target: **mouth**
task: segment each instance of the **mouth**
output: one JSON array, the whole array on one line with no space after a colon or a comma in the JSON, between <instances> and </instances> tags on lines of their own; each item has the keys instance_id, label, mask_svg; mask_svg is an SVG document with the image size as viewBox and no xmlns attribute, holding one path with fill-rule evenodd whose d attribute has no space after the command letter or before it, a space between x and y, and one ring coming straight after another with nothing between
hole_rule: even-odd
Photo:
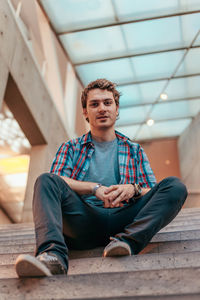
<instances>
[{"instance_id":1,"label":"mouth","mask_svg":"<svg viewBox=\"0 0 200 300\"><path fill-rule=\"evenodd\" d=\"M104 120L108 118L108 116L98 116L97 119L102 120Z\"/></svg>"}]
</instances>

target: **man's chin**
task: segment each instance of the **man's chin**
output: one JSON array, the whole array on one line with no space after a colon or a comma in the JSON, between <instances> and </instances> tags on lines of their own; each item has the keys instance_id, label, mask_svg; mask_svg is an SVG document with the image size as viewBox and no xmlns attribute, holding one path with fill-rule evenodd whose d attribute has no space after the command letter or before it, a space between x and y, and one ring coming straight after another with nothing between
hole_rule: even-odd
<instances>
[{"instance_id":1,"label":"man's chin","mask_svg":"<svg viewBox=\"0 0 200 300\"><path fill-rule=\"evenodd\" d=\"M98 124L97 128L98 127L100 129L106 129L110 128L114 126L114 124L109 123L105 122L105 123Z\"/></svg>"}]
</instances>

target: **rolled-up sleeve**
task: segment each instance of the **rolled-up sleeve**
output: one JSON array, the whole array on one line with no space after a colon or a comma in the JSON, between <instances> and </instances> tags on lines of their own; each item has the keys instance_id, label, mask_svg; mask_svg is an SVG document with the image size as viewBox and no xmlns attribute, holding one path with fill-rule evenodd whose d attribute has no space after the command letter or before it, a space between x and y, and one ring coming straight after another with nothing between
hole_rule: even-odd
<instances>
[{"instance_id":1,"label":"rolled-up sleeve","mask_svg":"<svg viewBox=\"0 0 200 300\"><path fill-rule=\"evenodd\" d=\"M72 146L70 142L61 144L58 150L53 161L50 171L50 173L53 173L57 175L62 176L70 177L73 169L73 163L72 165L73 159L73 151Z\"/></svg>"},{"instance_id":2,"label":"rolled-up sleeve","mask_svg":"<svg viewBox=\"0 0 200 300\"><path fill-rule=\"evenodd\" d=\"M139 182L138 182L142 187L147 188L152 188L156 183L156 179L152 169L151 169L149 161L146 154L143 149L144 148L140 147L138 153L138 178Z\"/></svg>"}]
</instances>

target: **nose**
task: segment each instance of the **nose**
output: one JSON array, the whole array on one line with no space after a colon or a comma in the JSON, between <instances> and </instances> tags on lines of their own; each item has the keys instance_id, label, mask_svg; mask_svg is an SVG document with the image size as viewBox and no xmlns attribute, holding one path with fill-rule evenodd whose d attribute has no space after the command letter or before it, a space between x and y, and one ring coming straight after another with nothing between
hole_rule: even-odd
<instances>
[{"instance_id":1,"label":"nose","mask_svg":"<svg viewBox=\"0 0 200 300\"><path fill-rule=\"evenodd\" d=\"M100 112L103 111L105 111L105 107L106 108L103 102L100 102L98 108Z\"/></svg>"}]
</instances>

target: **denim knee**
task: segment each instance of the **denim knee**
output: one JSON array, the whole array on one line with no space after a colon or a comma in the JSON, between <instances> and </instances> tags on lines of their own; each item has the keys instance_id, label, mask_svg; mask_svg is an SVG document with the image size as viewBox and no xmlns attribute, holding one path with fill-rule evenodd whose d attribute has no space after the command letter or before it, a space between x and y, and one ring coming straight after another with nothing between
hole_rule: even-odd
<instances>
[{"instance_id":1,"label":"denim knee","mask_svg":"<svg viewBox=\"0 0 200 300\"><path fill-rule=\"evenodd\" d=\"M37 177L35 184L39 182L43 182L42 183L47 181L53 177L58 175L56 175L51 173L45 172L47 173L43 173Z\"/></svg>"},{"instance_id":2,"label":"denim knee","mask_svg":"<svg viewBox=\"0 0 200 300\"><path fill-rule=\"evenodd\" d=\"M179 203L180 200L182 204L182 206L185 201L187 197L188 194L187 189L185 185L181 180L181 179L175 176L171 176L162 180L159 184L160 186L164 186L163 185L167 188L171 188L170 189L174 196L178 196L176 197L169 198L169 202L170 200L170 199L174 201L176 198Z\"/></svg>"}]
</instances>

